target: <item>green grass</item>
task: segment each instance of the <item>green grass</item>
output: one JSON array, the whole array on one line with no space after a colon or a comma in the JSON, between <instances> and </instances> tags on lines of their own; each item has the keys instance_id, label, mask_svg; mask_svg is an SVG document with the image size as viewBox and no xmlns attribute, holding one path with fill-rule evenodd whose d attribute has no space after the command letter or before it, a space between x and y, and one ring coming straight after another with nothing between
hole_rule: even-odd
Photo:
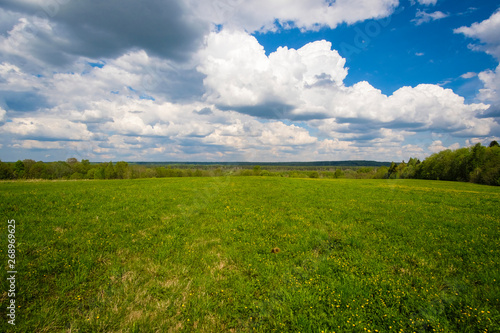
<instances>
[{"instance_id":1,"label":"green grass","mask_svg":"<svg viewBox=\"0 0 500 333\"><path fill-rule=\"evenodd\" d=\"M461 183L408 180L324 180L247 177L219 177L104 181L0 182L0 210L3 221L0 228L0 251L7 272L7 219L16 219L18 285L16 332L175 332L179 331L230 332L435 332L500 332L500 188ZM6 322L7 281L1 278L0 332L14 331ZM270 253L275 246L282 250L278 253Z\"/></svg>"}]
</instances>

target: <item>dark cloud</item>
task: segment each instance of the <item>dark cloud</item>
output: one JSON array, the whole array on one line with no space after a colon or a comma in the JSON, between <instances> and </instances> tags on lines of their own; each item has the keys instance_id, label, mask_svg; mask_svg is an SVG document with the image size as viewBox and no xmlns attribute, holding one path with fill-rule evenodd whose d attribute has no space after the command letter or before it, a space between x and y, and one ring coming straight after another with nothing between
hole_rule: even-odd
<instances>
[{"instance_id":1,"label":"dark cloud","mask_svg":"<svg viewBox=\"0 0 500 333\"><path fill-rule=\"evenodd\" d=\"M338 130L341 132L349 133L353 132L357 133L382 128L398 130L419 131L425 131L429 129L428 124L420 122L414 122L406 121L399 119L392 121L388 122L384 122L371 119L362 118L342 117L334 118L338 124L349 124L345 129Z\"/></svg>"},{"instance_id":2,"label":"dark cloud","mask_svg":"<svg viewBox=\"0 0 500 333\"><path fill-rule=\"evenodd\" d=\"M319 112L306 112L308 113L296 114L292 114L289 118L290 120L299 121L306 121L320 119L325 119L329 118L329 116L323 113Z\"/></svg>"},{"instance_id":3,"label":"dark cloud","mask_svg":"<svg viewBox=\"0 0 500 333\"><path fill-rule=\"evenodd\" d=\"M16 24L20 17L18 13L16 13L9 11L4 10L0 7L0 35L6 35L8 31L10 31L15 24Z\"/></svg>"},{"instance_id":4,"label":"dark cloud","mask_svg":"<svg viewBox=\"0 0 500 333\"><path fill-rule=\"evenodd\" d=\"M204 35L209 29L208 23L201 21L190 14L182 1L145 0L141 1L129 0L111 0L103 1L99 0L51 2L42 5L14 0L6 0L2 6L8 10L27 15L46 18L54 24L51 36L35 29L33 33L38 37L37 56L44 58L45 54L55 55L62 53L93 58L110 57L115 57L131 49L145 49L149 54L178 61L185 60L189 53L197 49L202 41Z\"/></svg>"},{"instance_id":5,"label":"dark cloud","mask_svg":"<svg viewBox=\"0 0 500 333\"><path fill-rule=\"evenodd\" d=\"M26 92L4 91L0 91L0 106L4 106L6 110L19 111L26 112L35 111L41 108L50 107L44 96L38 94L34 92Z\"/></svg>"},{"instance_id":6,"label":"dark cloud","mask_svg":"<svg viewBox=\"0 0 500 333\"><path fill-rule=\"evenodd\" d=\"M270 102L270 103L248 106L232 106L218 105L217 108L223 111L235 111L244 114L265 119L289 119L293 118L292 112L295 108L294 106L282 103L276 102Z\"/></svg>"},{"instance_id":7,"label":"dark cloud","mask_svg":"<svg viewBox=\"0 0 500 333\"><path fill-rule=\"evenodd\" d=\"M197 110L193 110L193 112L199 115L209 115L213 114L212 110L210 108L206 107L198 111Z\"/></svg>"},{"instance_id":8,"label":"dark cloud","mask_svg":"<svg viewBox=\"0 0 500 333\"><path fill-rule=\"evenodd\" d=\"M143 143L143 142L136 137L124 137L123 139L124 143L134 145L139 145Z\"/></svg>"},{"instance_id":9,"label":"dark cloud","mask_svg":"<svg viewBox=\"0 0 500 333\"><path fill-rule=\"evenodd\" d=\"M54 137L48 137L43 135L33 134L16 134L16 139L22 138L24 140L31 140L43 142L67 142L84 141L82 140L76 140L74 139L57 136L57 132L56 134L55 132ZM46 148L39 148L42 149L48 149Z\"/></svg>"},{"instance_id":10,"label":"dark cloud","mask_svg":"<svg viewBox=\"0 0 500 333\"><path fill-rule=\"evenodd\" d=\"M487 110L486 109L482 115L478 116L478 118L500 118L500 104L492 104L494 105L490 105L490 106Z\"/></svg>"},{"instance_id":11,"label":"dark cloud","mask_svg":"<svg viewBox=\"0 0 500 333\"><path fill-rule=\"evenodd\" d=\"M81 121L83 123L87 125L87 128L92 128L92 131L98 129L98 125L103 124L109 122L113 122L113 118L111 117L90 117L86 119Z\"/></svg>"},{"instance_id":12,"label":"dark cloud","mask_svg":"<svg viewBox=\"0 0 500 333\"><path fill-rule=\"evenodd\" d=\"M177 70L161 71L161 73L165 79L161 81L158 87L158 91L168 100L175 103L180 102L190 101L201 98L205 91L203 84L204 75L193 69L188 69L186 70Z\"/></svg>"},{"instance_id":13,"label":"dark cloud","mask_svg":"<svg viewBox=\"0 0 500 333\"><path fill-rule=\"evenodd\" d=\"M295 113L296 107L285 103L277 102L269 102L256 105L231 106L225 105L217 105L217 109L224 111L235 111L244 114L263 119L281 120L304 121L323 119L329 118L327 114L319 112L305 112Z\"/></svg>"},{"instance_id":14,"label":"dark cloud","mask_svg":"<svg viewBox=\"0 0 500 333\"><path fill-rule=\"evenodd\" d=\"M198 154L211 153L213 154L221 152L224 153L237 151L237 149L233 147L222 145L205 143L199 140L192 138L183 138L179 140L178 139L178 143L182 148L183 153L191 155Z\"/></svg>"}]
</instances>

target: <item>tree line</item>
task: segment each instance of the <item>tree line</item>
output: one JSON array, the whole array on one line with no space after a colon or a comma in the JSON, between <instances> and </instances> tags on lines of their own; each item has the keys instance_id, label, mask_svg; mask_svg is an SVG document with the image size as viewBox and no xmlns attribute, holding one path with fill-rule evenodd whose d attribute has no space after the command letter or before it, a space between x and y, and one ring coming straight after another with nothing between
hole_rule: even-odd
<instances>
[{"instance_id":1,"label":"tree line","mask_svg":"<svg viewBox=\"0 0 500 333\"><path fill-rule=\"evenodd\" d=\"M46 179L50 180L61 179L67 180L90 179L131 179L142 178L196 176L216 176L202 170L187 170L175 169L170 167L149 167L142 165L132 165L123 161L118 162L92 163L88 160L84 159L79 161L75 158L70 158L65 161L49 162L35 161L30 159L20 160L14 163L0 162L0 179Z\"/></svg>"},{"instance_id":2,"label":"tree line","mask_svg":"<svg viewBox=\"0 0 500 333\"><path fill-rule=\"evenodd\" d=\"M403 162L399 164L392 163L388 169L386 175L387 178L402 178L455 181L470 182L488 185L500 186L500 146L497 141L492 141L488 147L483 146L479 143L473 146L454 150L446 150L433 154L421 162L417 159L411 158L407 163Z\"/></svg>"},{"instance_id":3,"label":"tree line","mask_svg":"<svg viewBox=\"0 0 500 333\"><path fill-rule=\"evenodd\" d=\"M124 179L178 177L251 176L269 176L303 178L354 178L413 179L443 180L468 182L500 186L500 145L493 140L487 148L479 143L471 147L454 150L445 150L427 157L424 161L411 157L408 162L396 163L392 162L390 166L370 167L328 167L312 169L306 168L267 166L268 170L264 170L259 166L233 166L227 165L219 166L215 165L167 166L132 164L122 161L118 162L94 163L84 159L79 161L75 158L70 158L66 161L48 162L35 161L30 159L20 160L16 162L0 162L0 179L4 180L27 179L76 179Z\"/></svg>"}]
</instances>

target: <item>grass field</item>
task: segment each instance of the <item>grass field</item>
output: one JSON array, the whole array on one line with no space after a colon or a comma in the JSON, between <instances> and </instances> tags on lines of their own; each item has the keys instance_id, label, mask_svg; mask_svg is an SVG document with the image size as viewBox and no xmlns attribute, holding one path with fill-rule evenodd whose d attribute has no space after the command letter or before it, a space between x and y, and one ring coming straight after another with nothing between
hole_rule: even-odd
<instances>
[{"instance_id":1,"label":"grass field","mask_svg":"<svg viewBox=\"0 0 500 333\"><path fill-rule=\"evenodd\" d=\"M7 272L7 220L16 219L17 254L16 332L246 332L500 332L500 188L461 183L408 180L331 180L243 177L220 177L102 181L0 182L0 210L2 218L0 248L4 264L2 276ZM7 321L7 279L1 278L0 332L14 331ZM280 253L270 253L277 246Z\"/></svg>"}]
</instances>

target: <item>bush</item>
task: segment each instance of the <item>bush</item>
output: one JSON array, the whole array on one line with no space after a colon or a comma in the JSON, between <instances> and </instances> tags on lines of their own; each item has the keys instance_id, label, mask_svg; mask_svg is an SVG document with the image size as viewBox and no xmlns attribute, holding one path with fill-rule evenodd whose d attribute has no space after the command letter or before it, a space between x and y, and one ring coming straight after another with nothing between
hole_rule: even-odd
<instances>
[{"instance_id":1,"label":"bush","mask_svg":"<svg viewBox=\"0 0 500 333\"><path fill-rule=\"evenodd\" d=\"M319 178L319 173L317 171L313 171L309 173L309 178Z\"/></svg>"},{"instance_id":2,"label":"bush","mask_svg":"<svg viewBox=\"0 0 500 333\"><path fill-rule=\"evenodd\" d=\"M384 166L378 168L373 177L375 179L382 179L386 178L386 177L388 173L389 168Z\"/></svg>"},{"instance_id":3,"label":"bush","mask_svg":"<svg viewBox=\"0 0 500 333\"><path fill-rule=\"evenodd\" d=\"M254 174L252 170L245 169L241 170L238 174L240 176L253 176Z\"/></svg>"},{"instance_id":4,"label":"bush","mask_svg":"<svg viewBox=\"0 0 500 333\"><path fill-rule=\"evenodd\" d=\"M75 180L79 179L83 179L84 177L84 175L78 172L73 173L70 177L70 179Z\"/></svg>"}]
</instances>

